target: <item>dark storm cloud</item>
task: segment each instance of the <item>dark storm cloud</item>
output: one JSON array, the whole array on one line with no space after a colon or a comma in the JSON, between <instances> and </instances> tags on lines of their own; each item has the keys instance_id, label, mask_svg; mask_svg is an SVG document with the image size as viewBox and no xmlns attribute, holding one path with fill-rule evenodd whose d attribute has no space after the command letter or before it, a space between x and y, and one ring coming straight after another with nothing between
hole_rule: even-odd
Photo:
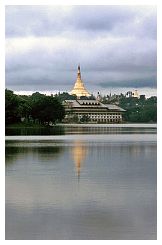
<instances>
[{"instance_id":1,"label":"dark storm cloud","mask_svg":"<svg viewBox=\"0 0 162 245\"><path fill-rule=\"evenodd\" d=\"M148 8L140 7L116 6L73 6L68 7L36 6L6 6L6 86L15 90L47 90L70 90L72 87L76 78L76 71L78 63L81 63L83 81L87 84L87 88L91 91L112 87L129 87L132 83L132 87L156 87L156 11L153 6Z\"/></svg>"},{"instance_id":2,"label":"dark storm cloud","mask_svg":"<svg viewBox=\"0 0 162 245\"><path fill-rule=\"evenodd\" d=\"M147 80L146 78L144 79L136 79L135 81L133 80L123 80L115 81L111 81L100 83L100 86L103 88L109 88L116 87L120 88L122 87L129 88L133 86L131 85L135 83L135 87L139 87L137 88L143 87L141 88L145 87L149 87L152 88L156 87L156 77L152 77L151 79L150 76Z\"/></svg>"}]
</instances>

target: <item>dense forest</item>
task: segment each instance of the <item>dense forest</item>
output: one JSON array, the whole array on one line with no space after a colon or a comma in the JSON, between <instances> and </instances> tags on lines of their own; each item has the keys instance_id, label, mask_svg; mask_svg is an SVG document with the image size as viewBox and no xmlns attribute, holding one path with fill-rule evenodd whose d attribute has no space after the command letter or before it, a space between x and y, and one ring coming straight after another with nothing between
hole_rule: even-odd
<instances>
[{"instance_id":1,"label":"dense forest","mask_svg":"<svg viewBox=\"0 0 162 245\"><path fill-rule=\"evenodd\" d=\"M146 99L141 98L141 99L130 97L131 98L126 98L124 97L119 99L119 106L126 110L126 111L123 116L124 120L128 122L143 123L153 122L157 122L157 98L158 97L154 96Z\"/></svg>"},{"instance_id":2,"label":"dense forest","mask_svg":"<svg viewBox=\"0 0 162 245\"><path fill-rule=\"evenodd\" d=\"M154 96L147 98L143 95L139 98L135 97L127 97L123 94L122 93L119 95L114 94L110 96L104 96L101 98L101 102L105 104L115 104L122 108L126 110L126 111L123 115L123 119L125 122L140 123L153 123L157 122L157 98L158 97Z\"/></svg>"},{"instance_id":3,"label":"dense forest","mask_svg":"<svg viewBox=\"0 0 162 245\"><path fill-rule=\"evenodd\" d=\"M47 96L38 92L34 93L30 96L22 95L16 95L13 91L6 89L5 92L5 117L6 125L15 123L23 121L36 123L44 125L49 125L50 123L54 123L59 122L63 119L65 115L65 111L64 108L58 98L52 96Z\"/></svg>"}]
</instances>

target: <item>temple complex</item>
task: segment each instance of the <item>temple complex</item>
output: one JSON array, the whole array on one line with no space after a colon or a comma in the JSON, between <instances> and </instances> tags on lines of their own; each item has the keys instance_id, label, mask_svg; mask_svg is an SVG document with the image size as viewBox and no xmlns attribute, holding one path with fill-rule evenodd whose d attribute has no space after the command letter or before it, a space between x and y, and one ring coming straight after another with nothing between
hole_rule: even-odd
<instances>
[{"instance_id":1,"label":"temple complex","mask_svg":"<svg viewBox=\"0 0 162 245\"><path fill-rule=\"evenodd\" d=\"M78 66L77 79L75 83L74 87L70 93L72 95L76 95L78 99L74 100L65 100L63 103L65 110L65 115L66 113L64 120L65 123L72 123L76 122L81 123L85 122L88 123L120 123L123 121L122 116L125 111L125 110L114 104L102 104L99 98L99 92L97 98L98 99L94 99L86 98L87 99L80 98L81 96L90 97L91 95L86 89L81 78L80 66ZM79 161L76 160L76 161L78 165L79 167Z\"/></svg>"},{"instance_id":2,"label":"temple complex","mask_svg":"<svg viewBox=\"0 0 162 245\"><path fill-rule=\"evenodd\" d=\"M90 97L91 95L86 89L82 80L81 79L80 65L78 65L77 79L75 83L74 87L71 91L70 94L72 95L76 95L78 99L82 96Z\"/></svg>"}]
</instances>

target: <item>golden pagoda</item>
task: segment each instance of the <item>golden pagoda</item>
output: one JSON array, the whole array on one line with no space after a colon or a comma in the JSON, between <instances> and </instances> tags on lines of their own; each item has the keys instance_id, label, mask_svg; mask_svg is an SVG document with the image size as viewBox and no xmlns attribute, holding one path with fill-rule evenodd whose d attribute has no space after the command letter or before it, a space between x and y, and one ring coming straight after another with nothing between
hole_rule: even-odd
<instances>
[{"instance_id":1,"label":"golden pagoda","mask_svg":"<svg viewBox=\"0 0 162 245\"><path fill-rule=\"evenodd\" d=\"M78 65L77 79L75 83L74 88L71 90L70 94L72 95L76 95L78 99L79 98L82 96L84 96L88 97L92 95L86 90L86 87L85 89L84 84L82 80L81 79L80 65Z\"/></svg>"}]
</instances>

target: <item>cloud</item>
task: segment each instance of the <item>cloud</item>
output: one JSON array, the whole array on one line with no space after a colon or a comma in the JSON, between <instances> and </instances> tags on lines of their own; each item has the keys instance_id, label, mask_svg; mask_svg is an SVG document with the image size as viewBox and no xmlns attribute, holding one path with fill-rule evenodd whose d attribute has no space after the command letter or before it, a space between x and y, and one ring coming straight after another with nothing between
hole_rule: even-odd
<instances>
[{"instance_id":1,"label":"cloud","mask_svg":"<svg viewBox=\"0 0 162 245\"><path fill-rule=\"evenodd\" d=\"M130 35L131 31L136 34L142 29L142 33L145 34L151 35L156 32L156 11L155 7L150 8L146 7L116 6L103 6L84 5L80 6L35 6L6 6L6 37L17 36L54 36L58 34L71 31L82 32L82 34L87 33L99 35L96 31L102 34L102 32L106 32L106 34L112 31L117 35L119 33L125 35ZM147 27L149 27L149 32Z\"/></svg>"},{"instance_id":2,"label":"cloud","mask_svg":"<svg viewBox=\"0 0 162 245\"><path fill-rule=\"evenodd\" d=\"M33 90L60 90L63 88L70 91L76 79L76 71L78 63L81 63L82 76L87 85L86 87L91 91L107 88L112 86L117 87L127 87L132 84L132 87L156 87L156 10L154 6L148 7L110 6L60 6L56 7L46 6L6 6L6 86L15 90L29 90L30 87Z\"/></svg>"},{"instance_id":3,"label":"cloud","mask_svg":"<svg viewBox=\"0 0 162 245\"><path fill-rule=\"evenodd\" d=\"M135 85L134 87L142 88L146 87L155 88L156 86L156 77L152 77L152 78L151 80L149 76L148 80L147 78L143 79L139 78L141 79L129 80L124 80L112 81L100 83L100 85L102 88L106 88L119 87L117 88L123 87L128 88L132 87L133 83Z\"/></svg>"}]
</instances>

